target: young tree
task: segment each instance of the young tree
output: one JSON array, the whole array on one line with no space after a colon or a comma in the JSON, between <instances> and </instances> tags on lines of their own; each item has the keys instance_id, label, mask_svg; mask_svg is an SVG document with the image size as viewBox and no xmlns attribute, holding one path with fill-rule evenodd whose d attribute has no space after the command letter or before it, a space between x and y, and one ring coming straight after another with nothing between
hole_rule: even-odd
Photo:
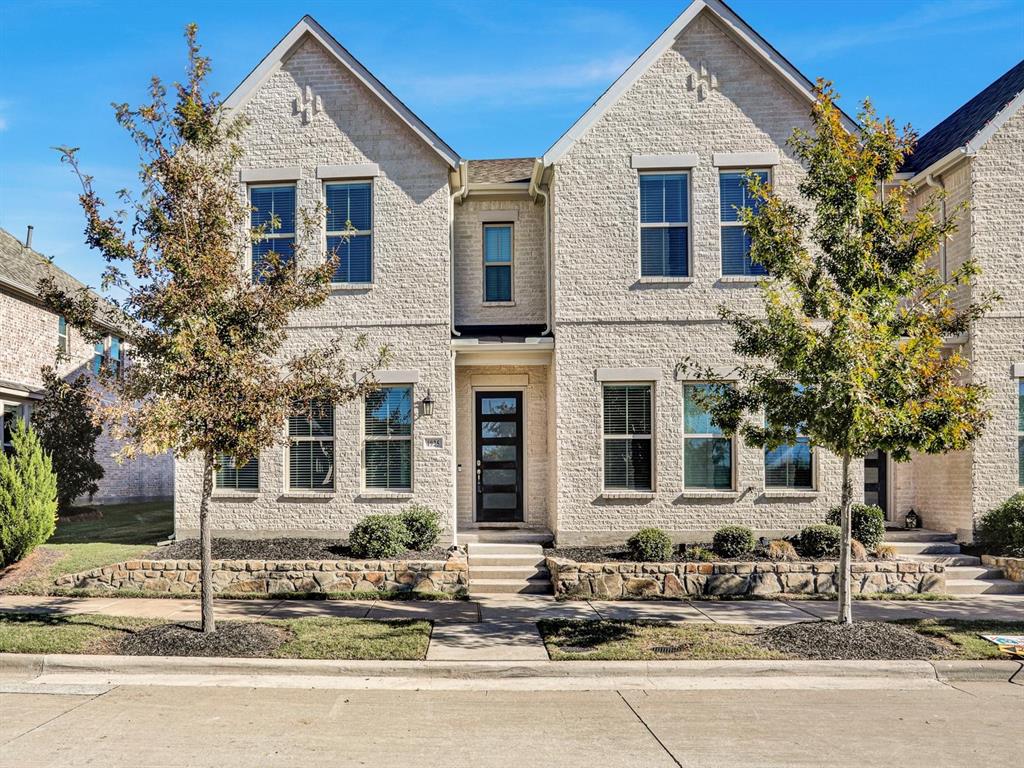
<instances>
[{"instance_id":1,"label":"young tree","mask_svg":"<svg viewBox=\"0 0 1024 768\"><path fill-rule=\"evenodd\" d=\"M771 448L795 442L798 433L842 459L841 529L838 620L851 623L851 548L852 464L873 450L885 451L898 461L908 461L912 452L939 453L966 448L980 433L989 416L984 406L986 389L966 380L967 362L951 339L963 333L999 298L988 294L959 307L953 303L953 291L971 283L979 271L973 262L964 263L946 282L928 263L942 239L955 231L954 219L936 221L934 200L908 216L906 188L888 186L917 139L909 127L900 133L890 119L880 120L866 100L859 116L861 131L846 130L830 84L819 80L812 115L813 135L797 129L789 142L808 171L799 186L800 203L783 199L751 173L747 182L756 204L742 213L751 243L750 258L765 267L769 276L760 284L765 314L757 316L723 308L720 315L735 329L734 351L744 362L734 371L735 387L698 365L685 364L714 383L703 401L715 422L728 434L739 434L753 447Z\"/></svg>"},{"instance_id":2,"label":"young tree","mask_svg":"<svg viewBox=\"0 0 1024 768\"><path fill-rule=\"evenodd\" d=\"M35 432L18 418L14 425L11 437L13 453L9 456L0 451L0 567L19 561L32 552L35 547L49 539L55 530L57 506L57 481L49 458L43 449Z\"/></svg>"},{"instance_id":3,"label":"young tree","mask_svg":"<svg viewBox=\"0 0 1024 768\"><path fill-rule=\"evenodd\" d=\"M43 398L32 411L32 423L43 449L49 454L57 477L58 510L69 509L75 499L84 494L91 499L98 489L98 482L104 475L103 467L95 460L95 444L102 430L93 418L88 378L82 374L70 382L58 377L50 367L44 367L42 372L45 389Z\"/></svg>"},{"instance_id":4,"label":"young tree","mask_svg":"<svg viewBox=\"0 0 1024 768\"><path fill-rule=\"evenodd\" d=\"M79 171L75 149L59 149L82 183L81 205L86 217L85 241L107 261L102 284L106 297L118 314L130 360L118 370L102 370L100 380L115 398L98 409L116 437L124 440L123 456L172 450L178 458L197 457L203 469L200 508L202 631L213 632L210 501L219 460L228 456L241 465L282 439L282 425L300 402L323 401L344 404L374 387L372 372L386 360L387 348L363 355L362 375L354 378L345 361L346 346L339 337L290 357L284 349L289 319L294 312L320 305L328 295L334 260L303 245L317 242L323 211L299 211L300 237L293 248L267 254L251 276L243 268L248 247L281 224L275 215L258 227L250 227L250 208L236 181L242 120L226 114L217 95L204 90L211 61L200 54L195 25L187 26L188 66L186 83L173 85L173 104L159 78L152 79L149 102L133 110L126 104L115 105L117 120L137 144L141 156L139 196L118 193L127 210L108 215L88 176ZM95 319L100 304L84 291L69 295L43 280L39 290L55 310L93 339L101 335ZM354 347L363 351L366 341L359 338Z\"/></svg>"}]
</instances>

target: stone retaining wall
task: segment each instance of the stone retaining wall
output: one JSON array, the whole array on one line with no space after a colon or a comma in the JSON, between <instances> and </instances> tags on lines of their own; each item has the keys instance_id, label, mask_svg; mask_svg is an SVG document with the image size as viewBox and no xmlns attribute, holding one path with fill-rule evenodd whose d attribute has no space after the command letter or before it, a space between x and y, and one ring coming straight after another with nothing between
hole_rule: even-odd
<instances>
[{"instance_id":1,"label":"stone retaining wall","mask_svg":"<svg viewBox=\"0 0 1024 768\"><path fill-rule=\"evenodd\" d=\"M982 563L988 566L1002 568L1004 577L1016 582L1024 582L1024 558L1007 557L988 555L982 555Z\"/></svg>"},{"instance_id":2,"label":"stone retaining wall","mask_svg":"<svg viewBox=\"0 0 1024 768\"><path fill-rule=\"evenodd\" d=\"M831 562L672 563L605 562L601 563L580 563L550 556L547 560L556 597L567 599L694 598L721 596L763 596L779 594L828 594L837 592L837 563ZM852 566L854 593L898 593L943 592L945 588L944 565L897 561L855 562Z\"/></svg>"},{"instance_id":3,"label":"stone retaining wall","mask_svg":"<svg viewBox=\"0 0 1024 768\"><path fill-rule=\"evenodd\" d=\"M468 588L468 566L464 555L459 554L444 561L302 561L218 560L213 562L213 588L216 593L226 592L264 594L303 592L397 591L440 592L456 595ZM179 594L198 593L200 561L196 560L131 560L58 578L55 585L62 587L119 590L127 589Z\"/></svg>"}]
</instances>

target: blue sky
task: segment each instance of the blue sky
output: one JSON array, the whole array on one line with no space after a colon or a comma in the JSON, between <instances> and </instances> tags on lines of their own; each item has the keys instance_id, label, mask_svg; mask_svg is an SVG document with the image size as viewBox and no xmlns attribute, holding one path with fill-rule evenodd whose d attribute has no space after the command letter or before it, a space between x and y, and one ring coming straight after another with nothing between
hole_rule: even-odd
<instances>
[{"instance_id":1,"label":"blue sky","mask_svg":"<svg viewBox=\"0 0 1024 768\"><path fill-rule=\"evenodd\" d=\"M36 225L34 246L81 279L95 285L102 266L82 243L82 219L76 203L77 183L50 148L57 145L81 146L80 159L107 200L117 188L133 185L137 165L134 148L114 123L111 101L140 102L152 73L173 81L183 70L182 28L196 20L205 52L213 58L212 86L228 94L303 14L310 13L465 158L539 156L685 7L687 0L491 1L425 0L305 2L250 0L246 2L202 1L0 0L0 214L0 225L21 237L27 224ZM1024 0L731 0L730 6L809 77L825 76L835 81L849 112L862 97L871 96L880 110L924 131L1024 57Z\"/></svg>"}]
</instances>

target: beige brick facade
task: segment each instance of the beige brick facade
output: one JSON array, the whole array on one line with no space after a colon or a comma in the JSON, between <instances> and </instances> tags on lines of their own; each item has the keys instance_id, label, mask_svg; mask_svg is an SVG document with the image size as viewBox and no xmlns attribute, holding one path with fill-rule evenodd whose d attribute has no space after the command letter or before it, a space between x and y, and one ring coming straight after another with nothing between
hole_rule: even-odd
<instances>
[{"instance_id":1,"label":"beige brick facade","mask_svg":"<svg viewBox=\"0 0 1024 768\"><path fill-rule=\"evenodd\" d=\"M665 528L677 539L701 540L724 523L745 523L763 534L790 532L821 519L839 497L838 459L817 450L813 490L785 492L766 490L763 452L736 443L734 489L709 494L684 488L682 444L683 385L676 367L687 356L713 366L732 366L731 331L719 318L719 306L758 312L761 297L753 281L721 276L718 177L721 168L769 166L774 187L793 198L803 171L786 146L794 127L809 127L809 100L802 85L738 38L734 29L708 9L690 19L675 39L551 162L536 165L530 194L520 178L502 190L460 192L466 172L442 152L313 34L299 39L246 100L243 170L297 168L297 203L309 209L324 200L318 166L373 167L373 284L339 287L321 308L294 317L288 350L300 350L336 334L390 345L393 369L415 373L412 492L375 494L364 489L361 403L336 408L334 490L316 494L287 491L285 442L262 453L258 493L216 495L213 528L229 535L343 535L368 512L397 511L414 500L440 511L450 538L456 530L476 533L474 391L499 388L522 390L525 400L525 500L521 527L551 531L561 543L619 541L644 525ZM974 158L941 175L951 208L966 200L972 209L943 252L949 272L974 255L1008 301L973 330L968 348L974 375L992 387L993 425L972 451L915 460L891 469L890 497L894 521L913 506L932 528L969 531L974 515L1016 490L1016 381L1009 375L1014 363L1024 362L1021 276L1024 131L1019 114ZM654 388L654 489L632 497L604 491L602 473L602 388L597 369L644 369ZM689 277L672 280L640 279L637 156L685 158L685 166L662 166L689 173ZM483 302L483 227L486 222L512 222L514 229L514 301L499 306ZM180 463L176 475L176 526L180 536L195 532L200 475L194 463ZM510 328L551 324L555 341L517 338ZM435 402L433 416L423 416L419 405L428 389ZM737 167L727 158L753 153L759 157ZM552 229L546 235L544 191L550 200ZM487 327L475 337L459 328Z\"/></svg>"}]
</instances>

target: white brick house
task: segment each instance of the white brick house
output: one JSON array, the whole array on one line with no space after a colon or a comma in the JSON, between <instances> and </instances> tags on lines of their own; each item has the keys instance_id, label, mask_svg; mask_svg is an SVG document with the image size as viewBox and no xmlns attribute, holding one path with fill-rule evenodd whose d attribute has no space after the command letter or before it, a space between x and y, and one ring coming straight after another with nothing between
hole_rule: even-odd
<instances>
[{"instance_id":1,"label":"white brick house","mask_svg":"<svg viewBox=\"0 0 1024 768\"><path fill-rule=\"evenodd\" d=\"M121 362L123 353L117 328L111 324L107 338L98 346L86 340L39 300L36 287L41 277L50 276L66 291L77 291L85 286L31 248L28 238L23 242L0 228L0 406L3 412L4 448L9 448L10 430L15 419L29 418L36 403L41 399L44 385L41 373L42 366L54 367L59 375L69 379L82 374L91 375L104 360ZM92 503L105 504L169 499L173 491L173 459L169 453L159 456L142 456L120 463L113 457L122 446L104 431L96 442L96 460L105 470Z\"/></svg>"},{"instance_id":2,"label":"white brick house","mask_svg":"<svg viewBox=\"0 0 1024 768\"><path fill-rule=\"evenodd\" d=\"M688 396L697 383L677 377L677 364L688 354L716 366L731 366L730 331L718 318L718 305L758 308L757 267L746 258L733 204L743 202L742 172L760 169L783 194L794 195L802 170L785 145L794 127L808 127L812 84L722 2L696 0L541 158L464 161L310 17L299 22L228 99L228 107L248 117L240 179L260 217L272 209L282 217L286 238L295 209L326 203L329 218L316 251L339 244L332 236L347 218L360 234L344 244L336 285L324 306L294 318L289 343L296 348L329 334L365 333L371 343L389 343L394 357L377 396L291 423L289 444L265 451L251 466L221 473L212 516L218 535L343 535L364 515L422 502L443 514L448 539L478 536L489 528L524 529L568 543L620 541L642 526L664 527L678 540L703 539L723 523L746 523L764 534L794 530L820 519L839 496L838 459L804 443L766 453L718 436ZM992 384L996 421L971 455L920 459L896 469L874 456L857 479L895 522L913 506L931 527L969 532L974 515L1018 488L1017 388L1024 361L1020 269L1024 194L1007 194L1005 185L1021 185L1024 130L1018 97L992 136L933 174L975 198L971 222L943 252L972 251L984 267L1012 298L969 339L977 376ZM177 535L195 534L201 473L196 464L178 463L175 480Z\"/></svg>"}]
</instances>

